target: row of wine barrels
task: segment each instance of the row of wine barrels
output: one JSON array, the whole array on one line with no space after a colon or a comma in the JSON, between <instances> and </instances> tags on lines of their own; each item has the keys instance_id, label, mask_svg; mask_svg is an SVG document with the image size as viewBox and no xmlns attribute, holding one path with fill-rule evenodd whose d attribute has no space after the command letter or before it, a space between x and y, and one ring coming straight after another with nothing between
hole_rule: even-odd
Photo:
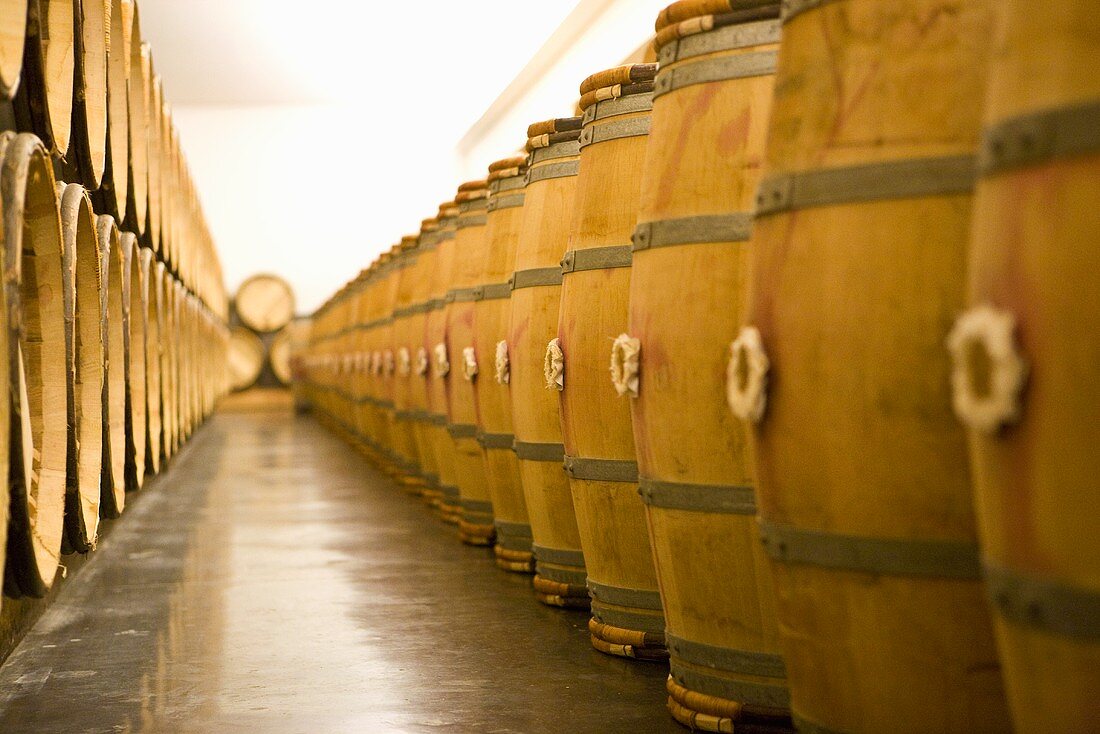
<instances>
[{"instance_id":1,"label":"row of wine barrels","mask_svg":"<svg viewBox=\"0 0 1100 734\"><path fill-rule=\"evenodd\" d=\"M668 711L688 728L722 732L756 728L810 732L1088 730L1095 724L1100 597L1092 529L1090 441L1096 438L1096 290L1082 246L1094 233L1100 76L1088 62L1100 47L1100 29L1079 0L1046 4L877 0L681 0L659 14L654 45L659 63L613 68L587 78L580 88L582 116L532 124L525 159L494 163L485 182L470 182L402 247L391 250L318 310L300 376L320 418L458 523L466 543L495 536L497 563L513 571L534 568L537 598L561 606L591 606L591 643L605 653L669 663ZM523 534L514 483L518 477L530 539ZM416 423L412 445L392 429L403 421ZM353 420L365 405L373 420Z\"/></svg>"},{"instance_id":2,"label":"row of wine barrels","mask_svg":"<svg viewBox=\"0 0 1100 734\"><path fill-rule=\"evenodd\" d=\"M91 194L98 213L109 214L137 238L221 319L227 318L222 274L165 94L163 82L155 72L151 47L143 41L137 0L6 0L0 7L0 129L34 133L43 141L65 180L81 184Z\"/></svg>"},{"instance_id":3,"label":"row of wine barrels","mask_svg":"<svg viewBox=\"0 0 1100 734\"><path fill-rule=\"evenodd\" d=\"M138 489L146 476L157 473L178 445L175 404L172 354L165 347L176 346L175 356L192 355L194 385L202 386L204 401L195 405L194 421L209 414L215 399L227 389L224 377L224 325L189 293L132 233L120 232L111 215L96 215L89 192L80 184L56 181L49 150L35 134L0 133L0 216L3 222L4 277L0 283L8 326L3 333L1 380L10 399L1 400L0 456L9 467L9 492L2 497L4 589L8 596L43 596L59 573L62 554L94 550L101 518L117 518L125 507L125 491ZM167 293L180 308L172 314ZM183 336L190 329L196 337L189 342Z\"/></svg>"}]
</instances>

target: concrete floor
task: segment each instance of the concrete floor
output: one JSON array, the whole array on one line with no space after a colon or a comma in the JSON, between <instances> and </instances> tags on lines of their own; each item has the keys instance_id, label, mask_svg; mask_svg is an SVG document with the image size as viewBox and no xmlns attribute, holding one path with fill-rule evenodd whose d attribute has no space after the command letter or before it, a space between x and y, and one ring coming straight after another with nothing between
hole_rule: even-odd
<instances>
[{"instance_id":1,"label":"concrete floor","mask_svg":"<svg viewBox=\"0 0 1100 734\"><path fill-rule=\"evenodd\" d=\"M326 734L330 732L683 732L664 711L664 666L605 657L588 646L585 614L551 609L536 603L527 578L498 571L486 550L467 548L416 499L404 494L308 417L295 417L285 403L275 410L261 402L231 401L196 437L165 478L146 490L75 578L71 579L0 670L0 732L254 732Z\"/></svg>"}]
</instances>

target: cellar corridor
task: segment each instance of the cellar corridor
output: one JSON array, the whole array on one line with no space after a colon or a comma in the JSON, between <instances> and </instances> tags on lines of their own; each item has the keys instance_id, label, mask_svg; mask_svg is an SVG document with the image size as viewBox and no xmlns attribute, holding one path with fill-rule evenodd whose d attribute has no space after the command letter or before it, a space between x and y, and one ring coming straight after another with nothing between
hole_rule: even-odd
<instances>
[{"instance_id":1,"label":"cellar corridor","mask_svg":"<svg viewBox=\"0 0 1100 734\"><path fill-rule=\"evenodd\" d=\"M288 398L230 397L174 463L171 471L133 498L127 516L72 578L0 669L0 731L7 732L326 732L680 732L664 710L665 667L602 656L587 643L587 613L555 610L537 603L528 578L499 571L486 550L466 547L419 500L404 493L309 417L295 416Z\"/></svg>"}]
</instances>

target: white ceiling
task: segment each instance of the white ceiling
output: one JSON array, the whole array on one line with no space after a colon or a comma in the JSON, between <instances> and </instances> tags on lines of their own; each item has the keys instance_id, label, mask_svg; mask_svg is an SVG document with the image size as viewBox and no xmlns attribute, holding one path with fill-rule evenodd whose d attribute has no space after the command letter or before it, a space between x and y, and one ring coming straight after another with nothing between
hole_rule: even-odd
<instances>
[{"instance_id":1,"label":"white ceiling","mask_svg":"<svg viewBox=\"0 0 1100 734\"><path fill-rule=\"evenodd\" d=\"M176 105L254 105L345 102L354 97L375 100L386 94L401 94L405 108L440 115L442 104L455 103L461 109L483 110L577 4L577 0L469 0L465 2L373 2L369 0L332 0L310 3L293 0L140 0L143 34L153 45L155 63Z\"/></svg>"}]
</instances>

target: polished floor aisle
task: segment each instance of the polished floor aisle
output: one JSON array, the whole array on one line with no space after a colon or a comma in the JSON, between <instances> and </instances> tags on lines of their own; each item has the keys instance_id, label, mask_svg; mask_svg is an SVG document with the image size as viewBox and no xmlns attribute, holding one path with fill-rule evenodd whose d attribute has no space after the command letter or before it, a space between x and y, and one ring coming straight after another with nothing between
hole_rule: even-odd
<instances>
[{"instance_id":1,"label":"polished floor aisle","mask_svg":"<svg viewBox=\"0 0 1100 734\"><path fill-rule=\"evenodd\" d=\"M663 709L666 668L606 657L589 648L584 613L556 611L537 604L526 578L498 571L485 550L464 547L419 501L403 493L309 417L295 417L286 405L276 409L236 401L219 412L171 467L170 474L136 497L132 507L0 669L0 732L258 732L320 734L343 732L681 732Z\"/></svg>"}]
</instances>

